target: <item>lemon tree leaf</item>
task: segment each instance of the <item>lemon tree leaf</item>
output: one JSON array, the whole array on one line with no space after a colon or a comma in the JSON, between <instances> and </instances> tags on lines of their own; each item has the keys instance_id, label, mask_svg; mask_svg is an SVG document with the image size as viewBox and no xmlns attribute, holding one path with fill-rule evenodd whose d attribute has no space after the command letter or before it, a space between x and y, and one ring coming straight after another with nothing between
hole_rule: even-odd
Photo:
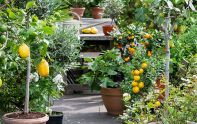
<instances>
[{"instance_id":1,"label":"lemon tree leaf","mask_svg":"<svg viewBox=\"0 0 197 124\"><path fill-rule=\"evenodd\" d=\"M26 5L26 9L30 9L31 8L36 7L36 5L35 1L29 1Z\"/></svg>"}]
</instances>

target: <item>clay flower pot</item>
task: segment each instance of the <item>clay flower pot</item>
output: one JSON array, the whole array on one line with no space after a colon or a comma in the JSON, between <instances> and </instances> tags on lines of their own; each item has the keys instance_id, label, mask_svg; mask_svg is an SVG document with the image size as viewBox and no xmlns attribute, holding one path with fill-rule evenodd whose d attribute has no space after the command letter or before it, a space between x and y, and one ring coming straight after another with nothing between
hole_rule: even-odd
<instances>
[{"instance_id":1,"label":"clay flower pot","mask_svg":"<svg viewBox=\"0 0 197 124\"><path fill-rule=\"evenodd\" d=\"M19 119L18 120L17 115L22 114L22 112L12 112L14 113L9 113L5 114L2 118L4 124L46 124L46 123L49 119L48 115L36 112L35 113L31 112L30 113L29 112L30 116L25 118L25 115L23 119ZM30 118L31 119L26 119L26 118Z\"/></svg>"},{"instance_id":2,"label":"clay flower pot","mask_svg":"<svg viewBox=\"0 0 197 124\"><path fill-rule=\"evenodd\" d=\"M110 35L111 32L115 30L115 26L113 25L104 25L103 28L103 33L106 35Z\"/></svg>"},{"instance_id":3,"label":"clay flower pot","mask_svg":"<svg viewBox=\"0 0 197 124\"><path fill-rule=\"evenodd\" d=\"M70 10L78 15L79 15L80 18L82 18L84 14L85 8L83 6L82 8L78 7L79 8L71 8ZM77 16L73 14L74 18L74 19L78 19L78 17Z\"/></svg>"},{"instance_id":4,"label":"clay flower pot","mask_svg":"<svg viewBox=\"0 0 197 124\"><path fill-rule=\"evenodd\" d=\"M101 91L102 98L105 106L107 110L108 114L118 116L116 115L120 115L123 114L124 106L123 100L121 99L123 99L123 95L121 89L119 88L102 88Z\"/></svg>"},{"instance_id":5,"label":"clay flower pot","mask_svg":"<svg viewBox=\"0 0 197 124\"><path fill-rule=\"evenodd\" d=\"M94 19L102 19L103 14L104 10L104 9L99 7L95 7L93 8L92 9L92 15Z\"/></svg>"}]
</instances>

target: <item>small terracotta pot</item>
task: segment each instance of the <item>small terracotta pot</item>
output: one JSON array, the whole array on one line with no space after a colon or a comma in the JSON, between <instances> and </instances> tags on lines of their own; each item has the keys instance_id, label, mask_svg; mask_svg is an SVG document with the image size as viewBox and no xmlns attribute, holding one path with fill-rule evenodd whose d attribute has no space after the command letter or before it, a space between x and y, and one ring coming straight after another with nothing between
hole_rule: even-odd
<instances>
[{"instance_id":1,"label":"small terracotta pot","mask_svg":"<svg viewBox=\"0 0 197 124\"><path fill-rule=\"evenodd\" d=\"M99 7L95 7L93 8L92 9L92 15L94 19L102 19L103 14L104 10L104 9Z\"/></svg>"},{"instance_id":2,"label":"small terracotta pot","mask_svg":"<svg viewBox=\"0 0 197 124\"><path fill-rule=\"evenodd\" d=\"M123 99L122 101L123 97L122 92L120 88L102 88L101 91L102 98L105 106L107 110L108 114L118 116L116 115L120 115L123 114L124 106Z\"/></svg>"},{"instance_id":3,"label":"small terracotta pot","mask_svg":"<svg viewBox=\"0 0 197 124\"><path fill-rule=\"evenodd\" d=\"M114 31L115 27L114 25L104 25L103 28L103 33L106 35L110 35L111 32Z\"/></svg>"},{"instance_id":4,"label":"small terracotta pot","mask_svg":"<svg viewBox=\"0 0 197 124\"><path fill-rule=\"evenodd\" d=\"M85 8L83 7L84 8L77 7L79 8L71 8L70 10L75 13L79 15L80 18L82 18L84 14ZM74 19L78 19L78 17L77 16L73 14L74 18Z\"/></svg>"},{"instance_id":5,"label":"small terracotta pot","mask_svg":"<svg viewBox=\"0 0 197 124\"><path fill-rule=\"evenodd\" d=\"M49 119L48 115L44 114L46 115L43 117L32 119L20 119L10 118L7 116L17 113L22 113L20 112L12 112L14 113L9 113L5 114L2 118L4 124L46 124L46 123Z\"/></svg>"}]
</instances>

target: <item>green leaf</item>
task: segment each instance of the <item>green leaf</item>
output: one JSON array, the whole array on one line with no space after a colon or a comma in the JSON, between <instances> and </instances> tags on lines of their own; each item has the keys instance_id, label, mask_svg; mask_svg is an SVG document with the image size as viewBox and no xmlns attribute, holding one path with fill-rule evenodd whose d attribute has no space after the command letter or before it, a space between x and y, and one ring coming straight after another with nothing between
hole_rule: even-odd
<instances>
[{"instance_id":1,"label":"green leaf","mask_svg":"<svg viewBox=\"0 0 197 124\"><path fill-rule=\"evenodd\" d=\"M54 28L52 27L47 26L43 27L44 34L45 33L50 35L54 33Z\"/></svg>"},{"instance_id":2,"label":"green leaf","mask_svg":"<svg viewBox=\"0 0 197 124\"><path fill-rule=\"evenodd\" d=\"M36 5L35 1L29 1L26 5L26 9L29 9L35 7Z\"/></svg>"},{"instance_id":3,"label":"green leaf","mask_svg":"<svg viewBox=\"0 0 197 124\"><path fill-rule=\"evenodd\" d=\"M39 49L41 56L46 56L48 45L45 43L43 41L39 47Z\"/></svg>"},{"instance_id":4,"label":"green leaf","mask_svg":"<svg viewBox=\"0 0 197 124\"><path fill-rule=\"evenodd\" d=\"M108 72L108 75L117 75L117 72L113 70L108 70L107 74Z\"/></svg>"},{"instance_id":5,"label":"green leaf","mask_svg":"<svg viewBox=\"0 0 197 124\"><path fill-rule=\"evenodd\" d=\"M12 11L12 10L8 8L7 10L9 18L14 19L16 18L16 16Z\"/></svg>"}]
</instances>

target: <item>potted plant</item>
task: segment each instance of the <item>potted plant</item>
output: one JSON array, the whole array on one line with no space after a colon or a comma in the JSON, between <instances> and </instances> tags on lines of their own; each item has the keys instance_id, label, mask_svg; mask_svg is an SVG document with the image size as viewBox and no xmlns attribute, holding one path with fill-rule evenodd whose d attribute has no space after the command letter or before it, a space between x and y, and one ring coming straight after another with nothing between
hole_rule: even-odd
<instances>
[{"instance_id":1,"label":"potted plant","mask_svg":"<svg viewBox=\"0 0 197 124\"><path fill-rule=\"evenodd\" d=\"M0 91L0 96L6 97L1 100L1 106L0 110L4 112L19 111L5 114L2 119L5 124L43 124L47 122L49 118L46 114L40 112L44 111L43 106L46 102L45 101L49 90L49 94L53 94L57 95L56 89L54 88L56 84L52 83L51 78L53 76L49 76L49 63L54 63L46 57L47 53L47 49L49 41L46 40L48 36L54 33L54 26L48 19L47 21L39 20L36 15L31 15L31 13L25 13L31 8L32 10L35 3L31 1L26 4L26 9L13 9L16 7L6 7L12 15L5 18L1 16L1 21L5 25L3 29L0 33L6 34L6 40L4 44L0 49L1 50L0 65L0 73L3 85ZM3 10L2 9L1 13L8 13ZM7 67L2 69L2 65L4 65ZM6 66L10 64L11 62L13 66ZM5 62L1 61L3 60L8 60ZM28 66L26 70L26 62ZM31 111L37 111L35 112L29 112ZM31 58L29 57L31 53ZM43 25L40 24L43 23ZM26 86L23 85L26 84Z\"/></svg>"},{"instance_id":2,"label":"potted plant","mask_svg":"<svg viewBox=\"0 0 197 124\"><path fill-rule=\"evenodd\" d=\"M87 0L68 0L68 3L71 8L70 7L71 12L75 13L81 18L82 18L84 14L85 8L84 6L90 2ZM79 19L75 16L77 15L74 15L74 19Z\"/></svg>"},{"instance_id":3,"label":"potted plant","mask_svg":"<svg viewBox=\"0 0 197 124\"><path fill-rule=\"evenodd\" d=\"M31 68L30 47L24 43L20 45L18 49L18 53L21 58L27 60L27 72L26 81L25 98L24 108L23 112L14 112L5 114L2 118L4 123L7 124L43 124L47 122L49 118L47 114L36 112L30 112L29 109L29 101L30 95L29 97L30 91L29 93L30 80ZM49 66L48 62L44 59L42 59L40 63L37 65L37 69L38 73L41 77L47 77L49 74Z\"/></svg>"},{"instance_id":4,"label":"potted plant","mask_svg":"<svg viewBox=\"0 0 197 124\"><path fill-rule=\"evenodd\" d=\"M122 72L121 67L124 62L119 55L119 53L117 49L113 49L111 50L105 51L103 55L97 57L92 63L90 67L88 68L90 69L88 73L82 75L82 77L80 77L79 81L84 84L88 84L91 89L94 90L100 90L104 104L107 110L108 114L113 115L118 115L123 113L123 109L124 107L122 99L122 92L120 88L121 83L124 78L124 76Z\"/></svg>"},{"instance_id":5,"label":"potted plant","mask_svg":"<svg viewBox=\"0 0 197 124\"><path fill-rule=\"evenodd\" d=\"M93 0L90 2L90 6L92 7L92 15L94 19L101 19L104 13L104 8L103 10L102 4L103 0Z\"/></svg>"},{"instance_id":6,"label":"potted plant","mask_svg":"<svg viewBox=\"0 0 197 124\"><path fill-rule=\"evenodd\" d=\"M51 75L55 75L58 71L59 74L56 75L54 79L53 77L53 83L57 86L55 89L55 90L57 97L55 97L56 99L61 97L64 93L64 88L66 84L66 83L63 79L64 73L69 70L67 69L71 69L76 65L75 63L78 57L79 57L80 49L80 48L82 44L81 42L76 35L77 31L77 29L68 27L62 28L59 26L55 34L48 38L49 41L50 39L49 50L49 55L51 59L55 60L55 62L51 64L52 68ZM52 111L49 107L53 104L52 103L49 101L53 101L54 97L51 95L49 95L49 99L51 99L52 100L47 100L51 103L48 104L50 105L46 107L49 108L47 112L49 116L49 122L48 120L47 124L62 124L63 118L63 112ZM69 41L68 39L69 36ZM71 48L72 46L72 50Z\"/></svg>"},{"instance_id":7,"label":"potted plant","mask_svg":"<svg viewBox=\"0 0 197 124\"><path fill-rule=\"evenodd\" d=\"M115 27L114 22L115 24L115 20L119 15L119 13L120 15L124 6L124 4L122 0L105 0L103 4L104 8L104 12L106 16L110 17L112 19L111 24L105 25L103 27L103 31L105 35L109 35L111 31L112 32L113 31Z\"/></svg>"}]
</instances>

